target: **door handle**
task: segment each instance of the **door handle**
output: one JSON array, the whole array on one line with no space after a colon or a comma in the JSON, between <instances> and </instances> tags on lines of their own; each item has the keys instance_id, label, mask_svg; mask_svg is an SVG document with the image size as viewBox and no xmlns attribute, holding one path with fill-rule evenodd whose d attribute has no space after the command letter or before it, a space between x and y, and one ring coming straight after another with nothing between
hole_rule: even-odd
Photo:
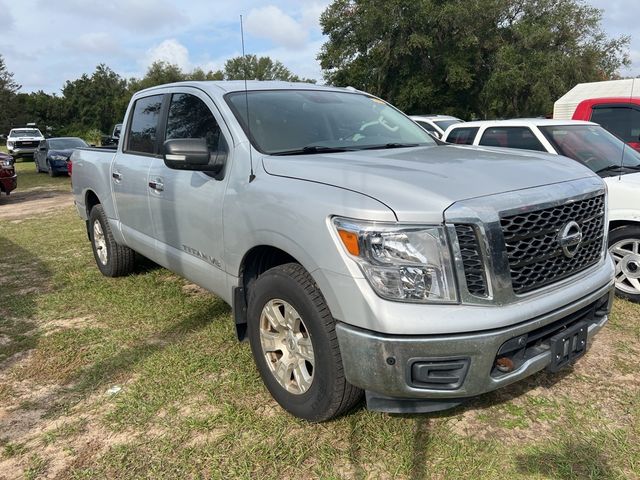
<instances>
[{"instance_id":1,"label":"door handle","mask_svg":"<svg viewBox=\"0 0 640 480\"><path fill-rule=\"evenodd\" d=\"M122 174L120 172L114 171L112 172L112 176L115 180L120 181L122 178Z\"/></svg>"},{"instance_id":2,"label":"door handle","mask_svg":"<svg viewBox=\"0 0 640 480\"><path fill-rule=\"evenodd\" d=\"M156 181L150 181L148 184L149 187L157 191L162 191L164 190L164 186L163 183Z\"/></svg>"}]
</instances>

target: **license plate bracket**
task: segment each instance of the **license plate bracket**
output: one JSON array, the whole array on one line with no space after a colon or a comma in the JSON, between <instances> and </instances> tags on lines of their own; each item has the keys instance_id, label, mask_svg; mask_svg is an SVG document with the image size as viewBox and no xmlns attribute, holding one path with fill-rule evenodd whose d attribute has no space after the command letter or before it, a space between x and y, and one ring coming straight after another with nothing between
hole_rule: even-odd
<instances>
[{"instance_id":1,"label":"license plate bracket","mask_svg":"<svg viewBox=\"0 0 640 480\"><path fill-rule=\"evenodd\" d=\"M550 372L556 372L568 366L584 354L587 350L588 330L588 326L587 322L580 322L550 338L550 350L553 358L547 368Z\"/></svg>"}]
</instances>

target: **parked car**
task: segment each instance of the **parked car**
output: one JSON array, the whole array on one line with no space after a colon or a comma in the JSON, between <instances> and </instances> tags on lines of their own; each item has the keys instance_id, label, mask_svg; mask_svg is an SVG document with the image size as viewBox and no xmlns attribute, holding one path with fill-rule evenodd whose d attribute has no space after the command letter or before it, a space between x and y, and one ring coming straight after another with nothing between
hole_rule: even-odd
<instances>
[{"instance_id":1,"label":"parked car","mask_svg":"<svg viewBox=\"0 0 640 480\"><path fill-rule=\"evenodd\" d=\"M25 156L33 156L39 144L45 138L37 128L15 128L10 131L7 141L7 151L15 158L19 158Z\"/></svg>"},{"instance_id":2,"label":"parked car","mask_svg":"<svg viewBox=\"0 0 640 480\"><path fill-rule=\"evenodd\" d=\"M616 288L619 295L640 303L640 153L626 146L624 142L595 123L569 120L522 119L517 120L468 122L451 127L445 134L445 141L450 141L474 145L525 149L566 156L586 166L603 178L608 186L609 196L609 250L616 263Z\"/></svg>"},{"instance_id":3,"label":"parked car","mask_svg":"<svg viewBox=\"0 0 640 480\"><path fill-rule=\"evenodd\" d=\"M121 135L122 125L123 124L119 123L114 126L111 136L106 136L101 139L101 146L114 146L118 144Z\"/></svg>"},{"instance_id":4,"label":"parked car","mask_svg":"<svg viewBox=\"0 0 640 480\"><path fill-rule=\"evenodd\" d=\"M136 252L210 290L232 305L238 339L248 338L259 373L274 398L293 415L312 421L327 420L349 410L365 394L369 409L391 412L428 412L451 407L468 398L508 385L543 369L557 371L580 357L607 320L612 299L614 266L606 249L606 188L601 178L575 161L543 155L534 163L513 152L465 148L442 144L388 103L362 92L303 83L250 82L185 82L155 87L134 94L126 112L124 136L115 152L102 149L78 149L72 154L74 199L78 214L85 221L98 269L108 277L131 274Z\"/></svg>"},{"instance_id":5,"label":"parked car","mask_svg":"<svg viewBox=\"0 0 640 480\"><path fill-rule=\"evenodd\" d=\"M34 155L34 159L37 173L48 172L51 177L61 174L69 175L69 159L74 149L88 147L88 145L83 139L76 137L58 137L56 138L51 138L41 141L37 150Z\"/></svg>"},{"instance_id":6,"label":"parked car","mask_svg":"<svg viewBox=\"0 0 640 480\"><path fill-rule=\"evenodd\" d=\"M569 119L591 121L597 123L627 143L633 148L640 151L640 80L632 79L619 80L579 84L558 100L554 106L554 119Z\"/></svg>"},{"instance_id":7,"label":"parked car","mask_svg":"<svg viewBox=\"0 0 640 480\"><path fill-rule=\"evenodd\" d=\"M2 152L0 152L0 193L4 193L8 195L17 188L17 175L15 169L13 157Z\"/></svg>"},{"instance_id":8,"label":"parked car","mask_svg":"<svg viewBox=\"0 0 640 480\"><path fill-rule=\"evenodd\" d=\"M422 127L429 133L440 140L446 129L451 125L463 122L463 120L452 116L442 115L415 115L410 117L412 120Z\"/></svg>"}]
</instances>

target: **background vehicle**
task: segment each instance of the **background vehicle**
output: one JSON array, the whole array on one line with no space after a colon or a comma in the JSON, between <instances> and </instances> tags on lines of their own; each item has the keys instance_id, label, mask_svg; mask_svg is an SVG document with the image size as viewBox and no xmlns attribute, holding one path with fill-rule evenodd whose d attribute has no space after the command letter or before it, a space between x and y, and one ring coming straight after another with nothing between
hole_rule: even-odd
<instances>
[{"instance_id":1,"label":"background vehicle","mask_svg":"<svg viewBox=\"0 0 640 480\"><path fill-rule=\"evenodd\" d=\"M7 151L15 158L19 158L23 156L32 156L39 144L45 138L37 128L16 128L11 130L7 139Z\"/></svg>"},{"instance_id":2,"label":"background vehicle","mask_svg":"<svg viewBox=\"0 0 640 480\"><path fill-rule=\"evenodd\" d=\"M48 172L51 177L55 176L59 174L69 174L69 168L68 164L71 155L74 149L88 147L88 145L83 139L76 137L58 137L42 140L39 144L38 148L34 154L35 167L37 172Z\"/></svg>"},{"instance_id":3,"label":"background vehicle","mask_svg":"<svg viewBox=\"0 0 640 480\"><path fill-rule=\"evenodd\" d=\"M15 170L13 157L2 152L0 152L0 193L10 194L10 192L17 188L17 176Z\"/></svg>"},{"instance_id":4,"label":"background vehicle","mask_svg":"<svg viewBox=\"0 0 640 480\"><path fill-rule=\"evenodd\" d=\"M571 158L586 166L603 178L608 185L610 230L609 235L609 249L616 263L616 289L619 294L636 302L640 302L640 154L631 148L625 147L624 142L594 123L568 120L523 119L517 120L468 122L451 127L445 134L444 141L465 139L466 144L483 146L525 149L561 155Z\"/></svg>"},{"instance_id":5,"label":"background vehicle","mask_svg":"<svg viewBox=\"0 0 640 480\"><path fill-rule=\"evenodd\" d=\"M579 84L558 100L554 106L554 119L569 119L591 121L597 123L623 140L636 150L640 150L640 80L632 79Z\"/></svg>"},{"instance_id":6,"label":"background vehicle","mask_svg":"<svg viewBox=\"0 0 640 480\"><path fill-rule=\"evenodd\" d=\"M238 338L249 340L257 367L271 395L292 414L313 421L327 420L352 408L365 393L369 409L397 412L426 412L452 407L467 398L502 387L545 368L555 371L577 359L607 321L613 290L613 264L606 250L605 185L599 177L574 161L542 155L537 162L526 162L515 152L493 152L441 144L394 107L363 92L299 83L245 82L184 82L146 89L133 95L126 114L124 135L115 152L102 149L78 149L72 154L74 199L79 216L85 220L97 266L104 275L117 276L132 273L135 251L213 292L232 305Z\"/></svg>"},{"instance_id":7,"label":"background vehicle","mask_svg":"<svg viewBox=\"0 0 640 480\"><path fill-rule=\"evenodd\" d=\"M102 146L108 146L117 145L121 135L122 124L116 124L111 135L112 136L106 136L102 138L101 143Z\"/></svg>"},{"instance_id":8,"label":"background vehicle","mask_svg":"<svg viewBox=\"0 0 640 480\"><path fill-rule=\"evenodd\" d=\"M452 116L442 115L415 115L409 117L414 121L432 135L439 139L441 139L446 129L450 126L457 123L463 122L463 120Z\"/></svg>"}]
</instances>

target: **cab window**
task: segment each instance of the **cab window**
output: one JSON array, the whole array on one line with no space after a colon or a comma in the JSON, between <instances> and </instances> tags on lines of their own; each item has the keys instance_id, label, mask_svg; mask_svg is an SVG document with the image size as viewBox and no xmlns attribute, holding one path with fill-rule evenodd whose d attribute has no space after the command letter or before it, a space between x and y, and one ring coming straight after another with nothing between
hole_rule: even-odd
<instances>
[{"instance_id":1,"label":"cab window","mask_svg":"<svg viewBox=\"0 0 640 480\"><path fill-rule=\"evenodd\" d=\"M620 138L627 143L634 142L640 142L640 109L622 105L618 106L597 106L592 109L591 121L597 123Z\"/></svg>"},{"instance_id":2,"label":"cab window","mask_svg":"<svg viewBox=\"0 0 640 480\"><path fill-rule=\"evenodd\" d=\"M126 152L148 154L156 154L156 143L157 129L162 107L162 95L155 95L138 99L134 104L132 118L127 143Z\"/></svg>"},{"instance_id":3,"label":"cab window","mask_svg":"<svg viewBox=\"0 0 640 480\"><path fill-rule=\"evenodd\" d=\"M462 127L452 129L448 136L446 140L447 142L455 144L459 144L472 145L479 129L478 127Z\"/></svg>"},{"instance_id":4,"label":"cab window","mask_svg":"<svg viewBox=\"0 0 640 480\"><path fill-rule=\"evenodd\" d=\"M546 151L546 150L530 129L526 127L494 127L487 128L483 134L479 144L485 146L501 147L541 151Z\"/></svg>"},{"instance_id":5,"label":"cab window","mask_svg":"<svg viewBox=\"0 0 640 480\"><path fill-rule=\"evenodd\" d=\"M179 93L172 96L168 114L165 140L173 139L196 138L205 138L210 151L215 151L226 150L226 145L218 123L207 105L199 98L190 94Z\"/></svg>"}]
</instances>

